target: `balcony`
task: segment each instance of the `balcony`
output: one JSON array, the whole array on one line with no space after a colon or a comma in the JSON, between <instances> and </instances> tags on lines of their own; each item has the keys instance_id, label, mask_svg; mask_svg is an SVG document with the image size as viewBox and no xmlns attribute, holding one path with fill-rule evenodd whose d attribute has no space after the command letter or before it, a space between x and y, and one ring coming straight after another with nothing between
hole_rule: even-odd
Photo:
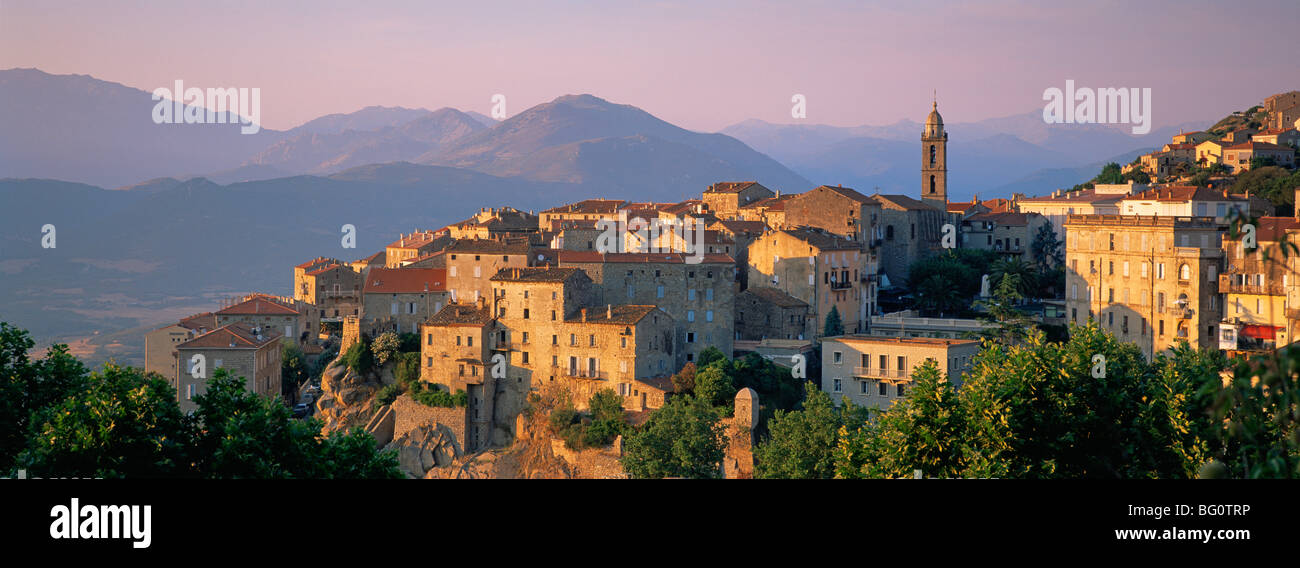
<instances>
[{"instance_id":1,"label":"balcony","mask_svg":"<svg viewBox=\"0 0 1300 568\"><path fill-rule=\"evenodd\" d=\"M831 281L829 285L832 290L839 290L848 289L852 287L853 283L846 281L841 282L839 281Z\"/></svg>"},{"instance_id":2,"label":"balcony","mask_svg":"<svg viewBox=\"0 0 1300 568\"><path fill-rule=\"evenodd\" d=\"M557 376L568 378L598 380L608 380L609 376L607 372L603 371L592 371L584 368L574 369L567 367L552 367L552 372Z\"/></svg>"},{"instance_id":3,"label":"balcony","mask_svg":"<svg viewBox=\"0 0 1300 568\"><path fill-rule=\"evenodd\" d=\"M910 371L906 370L886 369L863 367L853 367L853 376L857 378L865 378L895 380L906 380L910 379Z\"/></svg>"},{"instance_id":4,"label":"balcony","mask_svg":"<svg viewBox=\"0 0 1300 568\"><path fill-rule=\"evenodd\" d=\"M1195 310L1189 307L1177 306L1173 306L1167 309L1169 314L1175 318L1182 319L1189 319L1193 317Z\"/></svg>"},{"instance_id":5,"label":"balcony","mask_svg":"<svg viewBox=\"0 0 1300 568\"><path fill-rule=\"evenodd\" d=\"M1218 279L1219 289L1219 293L1229 293L1255 295L1261 295L1282 296L1286 294L1284 286L1280 283L1280 279L1262 285L1243 283L1234 283L1234 274L1221 274Z\"/></svg>"}]
</instances>

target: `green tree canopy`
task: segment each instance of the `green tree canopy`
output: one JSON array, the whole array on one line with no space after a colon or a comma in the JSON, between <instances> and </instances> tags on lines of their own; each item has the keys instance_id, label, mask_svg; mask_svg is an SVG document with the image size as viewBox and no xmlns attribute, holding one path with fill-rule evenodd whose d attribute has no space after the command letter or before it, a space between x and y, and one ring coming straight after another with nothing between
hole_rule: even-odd
<instances>
[{"instance_id":1,"label":"green tree canopy","mask_svg":"<svg viewBox=\"0 0 1300 568\"><path fill-rule=\"evenodd\" d=\"M711 478L719 476L727 440L718 412L708 401L696 396L673 396L664 406L655 411L639 431L627 438L622 463L625 471L635 478L662 478L666 477Z\"/></svg>"}]
</instances>

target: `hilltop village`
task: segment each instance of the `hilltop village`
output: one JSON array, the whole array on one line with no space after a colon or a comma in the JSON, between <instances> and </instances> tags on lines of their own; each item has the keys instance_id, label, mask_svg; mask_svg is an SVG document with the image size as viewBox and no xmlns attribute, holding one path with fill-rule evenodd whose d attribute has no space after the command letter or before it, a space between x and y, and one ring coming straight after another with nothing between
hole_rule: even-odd
<instances>
[{"instance_id":1,"label":"hilltop village","mask_svg":"<svg viewBox=\"0 0 1300 568\"><path fill-rule=\"evenodd\" d=\"M1300 255L1270 262L1249 253L1297 239L1300 221L1270 196L1233 191L1255 171L1294 173L1299 142L1300 91L1277 95L1205 132L1186 132L1130 164L1109 166L1092 182L1042 195L950 201L948 134L935 102L920 134L919 186L913 195L883 194L828 184L795 194L767 188L761 181L719 181L679 204L593 198L536 212L495 204L456 224L404 231L384 249L359 259L319 256L292 267L292 295L250 294L146 334L146 369L170 379L182 409L192 409L212 369L225 368L245 379L248 390L284 399L325 421L327 430L365 427L381 446L397 450L401 467L411 477L506 476L620 477L621 437L592 434L611 404L636 426L682 390L696 389L694 370L718 358L755 361L815 385L837 402L882 409L908 396L914 369L930 360L956 386L1006 310L1058 338L1088 321L1152 358L1183 343L1236 355L1276 349L1300 332ZM740 387L728 401L728 446L722 467L728 478L752 475L754 432L770 393ZM534 454L498 464L505 450L523 445ZM698 227L694 232L637 230L648 226ZM290 358L300 373L287 376Z\"/></svg>"}]
</instances>

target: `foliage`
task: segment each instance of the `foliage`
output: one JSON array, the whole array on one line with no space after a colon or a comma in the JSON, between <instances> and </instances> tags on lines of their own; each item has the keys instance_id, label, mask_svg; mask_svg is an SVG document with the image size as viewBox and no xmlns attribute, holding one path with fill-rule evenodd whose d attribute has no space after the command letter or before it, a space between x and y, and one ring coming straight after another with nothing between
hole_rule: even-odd
<instances>
[{"instance_id":1,"label":"foliage","mask_svg":"<svg viewBox=\"0 0 1300 568\"><path fill-rule=\"evenodd\" d=\"M1294 205L1294 189L1300 186L1300 170L1291 171L1275 166L1266 166L1249 170L1238 175L1234 184L1230 189L1230 193L1242 195L1247 193L1269 200L1275 207L1275 213L1289 215Z\"/></svg>"},{"instance_id":2,"label":"foliage","mask_svg":"<svg viewBox=\"0 0 1300 568\"><path fill-rule=\"evenodd\" d=\"M1039 288L1038 281L1038 275L1033 266L1018 257L1011 257L997 260L991 265L990 286L995 289L1001 286L1004 280L1011 276L1015 277L1014 291L1018 293L1021 299L1035 296Z\"/></svg>"},{"instance_id":3,"label":"foliage","mask_svg":"<svg viewBox=\"0 0 1300 568\"><path fill-rule=\"evenodd\" d=\"M404 390L411 390L413 385L419 381L420 377L420 358L421 356L419 352L403 352L396 355L395 361L394 376L398 384L402 385Z\"/></svg>"},{"instance_id":4,"label":"foliage","mask_svg":"<svg viewBox=\"0 0 1300 568\"><path fill-rule=\"evenodd\" d=\"M379 365L383 365L398 352L402 344L402 340L398 337L396 333L389 331L381 334L374 339L370 346L375 362Z\"/></svg>"},{"instance_id":5,"label":"foliage","mask_svg":"<svg viewBox=\"0 0 1300 568\"><path fill-rule=\"evenodd\" d=\"M912 264L909 269L908 284L915 296L916 307L925 313L959 314L969 309L971 299L979 293L983 274L989 273L992 264L998 257L996 252L976 249L949 249L938 255L928 257Z\"/></svg>"},{"instance_id":6,"label":"foliage","mask_svg":"<svg viewBox=\"0 0 1300 568\"><path fill-rule=\"evenodd\" d=\"M696 359L696 367L704 367L709 365L716 361L725 360L729 357L716 347L710 346L700 352L700 353Z\"/></svg>"},{"instance_id":7,"label":"foliage","mask_svg":"<svg viewBox=\"0 0 1300 568\"><path fill-rule=\"evenodd\" d=\"M1221 442L1216 449L1217 459L1231 476L1249 478L1300 478L1300 349L1284 348L1270 355L1239 363L1233 370L1232 380L1226 385L1215 384L1209 389L1213 392L1212 415L1216 425L1223 425L1217 436Z\"/></svg>"},{"instance_id":8,"label":"foliage","mask_svg":"<svg viewBox=\"0 0 1300 568\"><path fill-rule=\"evenodd\" d=\"M286 340L282 352L281 393L286 399L292 399L299 386L309 380L308 364L305 355L299 346Z\"/></svg>"},{"instance_id":9,"label":"foliage","mask_svg":"<svg viewBox=\"0 0 1300 568\"><path fill-rule=\"evenodd\" d=\"M727 441L719 413L707 401L697 396L673 396L664 406L654 412L646 423L626 440L622 462L625 471L635 478L662 478L667 477L718 478Z\"/></svg>"},{"instance_id":10,"label":"foliage","mask_svg":"<svg viewBox=\"0 0 1300 568\"><path fill-rule=\"evenodd\" d=\"M1052 222L1048 220L1039 227L1033 238L1030 248L1032 257L1041 270L1045 271L1055 267L1061 267L1064 262L1064 241L1057 237Z\"/></svg>"},{"instance_id":11,"label":"foliage","mask_svg":"<svg viewBox=\"0 0 1300 568\"><path fill-rule=\"evenodd\" d=\"M382 387L377 391L372 403L372 409L378 409L386 405L391 404L395 399L403 393L403 387L399 384L392 384Z\"/></svg>"},{"instance_id":12,"label":"foliage","mask_svg":"<svg viewBox=\"0 0 1300 568\"><path fill-rule=\"evenodd\" d=\"M343 356L343 361L346 366L357 373L369 373L374 367L374 358L370 348L368 339L363 335L359 340L350 347Z\"/></svg>"},{"instance_id":13,"label":"foliage","mask_svg":"<svg viewBox=\"0 0 1300 568\"><path fill-rule=\"evenodd\" d=\"M679 394L688 394L694 392L697 368L694 362L687 362L682 369L671 377L671 381L674 386L674 393Z\"/></svg>"},{"instance_id":14,"label":"foliage","mask_svg":"<svg viewBox=\"0 0 1300 568\"><path fill-rule=\"evenodd\" d=\"M832 305L831 309L827 315L824 326L823 332L823 336L839 336L844 334L844 327L838 310L836 306Z\"/></svg>"},{"instance_id":15,"label":"foliage","mask_svg":"<svg viewBox=\"0 0 1300 568\"><path fill-rule=\"evenodd\" d=\"M56 345L50 348L43 359L31 362L27 354L35 345L26 331L0 321L0 416L4 417L0 422L0 473L11 469L18 454L25 447L34 412L51 406L84 388L86 368L69 353L65 345Z\"/></svg>"},{"instance_id":16,"label":"foliage","mask_svg":"<svg viewBox=\"0 0 1300 568\"><path fill-rule=\"evenodd\" d=\"M730 363L723 358L700 368L695 374L695 395L715 407L727 407L732 405L738 389L736 387L730 374Z\"/></svg>"},{"instance_id":17,"label":"foliage","mask_svg":"<svg viewBox=\"0 0 1300 568\"><path fill-rule=\"evenodd\" d=\"M768 434L755 448L755 477L762 478L821 479L834 477L834 453L840 428L847 425L855 428L865 424L867 417L844 398L845 411L836 411L830 396L808 381L804 387L807 395L801 409L790 411L777 410L768 424Z\"/></svg>"},{"instance_id":18,"label":"foliage","mask_svg":"<svg viewBox=\"0 0 1300 568\"><path fill-rule=\"evenodd\" d=\"M1016 345L1024 341L1033 325L1032 320L1015 306L1024 298L1021 292L1021 274L1009 273L1003 276L995 289L990 300L978 302L986 311L978 320L995 327L980 332L982 337L1005 344Z\"/></svg>"},{"instance_id":19,"label":"foliage","mask_svg":"<svg viewBox=\"0 0 1300 568\"><path fill-rule=\"evenodd\" d=\"M421 350L420 337L417 333L406 332L399 334L399 344L398 351L404 353L418 352Z\"/></svg>"},{"instance_id":20,"label":"foliage","mask_svg":"<svg viewBox=\"0 0 1300 568\"><path fill-rule=\"evenodd\" d=\"M468 403L468 395L462 390L457 390L454 394L435 385L428 385L417 382L411 385L409 392L413 400L427 406L448 408L455 407L465 407Z\"/></svg>"}]
</instances>

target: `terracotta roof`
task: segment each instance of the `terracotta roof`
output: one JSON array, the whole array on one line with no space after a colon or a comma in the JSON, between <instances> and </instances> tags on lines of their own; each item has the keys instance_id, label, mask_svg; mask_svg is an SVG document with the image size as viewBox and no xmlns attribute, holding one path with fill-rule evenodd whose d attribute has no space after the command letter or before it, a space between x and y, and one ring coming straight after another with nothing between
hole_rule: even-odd
<instances>
[{"instance_id":1,"label":"terracotta roof","mask_svg":"<svg viewBox=\"0 0 1300 568\"><path fill-rule=\"evenodd\" d=\"M180 319L177 325L192 330L203 329L212 330L217 328L216 315L210 312L205 312L196 314Z\"/></svg>"},{"instance_id":2,"label":"terracotta roof","mask_svg":"<svg viewBox=\"0 0 1300 568\"><path fill-rule=\"evenodd\" d=\"M571 278L584 273L580 268L540 267L529 267L527 268L503 268L490 278L490 281L499 282L551 282L555 283L567 281Z\"/></svg>"},{"instance_id":3,"label":"terracotta roof","mask_svg":"<svg viewBox=\"0 0 1300 568\"><path fill-rule=\"evenodd\" d=\"M444 239L448 244L451 240L450 236L438 232L426 230L402 235L395 241L389 244L387 248L419 248L433 244L437 246L439 239Z\"/></svg>"},{"instance_id":4,"label":"terracotta roof","mask_svg":"<svg viewBox=\"0 0 1300 568\"><path fill-rule=\"evenodd\" d=\"M299 315L299 311L261 296L256 296L239 303L217 311L216 315Z\"/></svg>"},{"instance_id":5,"label":"terracotta roof","mask_svg":"<svg viewBox=\"0 0 1300 568\"><path fill-rule=\"evenodd\" d=\"M861 250L861 245L854 241L818 229L807 227L798 227L796 228L779 230L780 233L784 233L807 243L811 246L824 251L839 250Z\"/></svg>"},{"instance_id":6,"label":"terracotta roof","mask_svg":"<svg viewBox=\"0 0 1300 568\"><path fill-rule=\"evenodd\" d=\"M363 289L363 293L408 293L441 292L446 291L446 268L416 268L412 267L392 268L375 267L369 271Z\"/></svg>"},{"instance_id":7,"label":"terracotta roof","mask_svg":"<svg viewBox=\"0 0 1300 568\"><path fill-rule=\"evenodd\" d=\"M756 181L747 181L743 182L719 182L708 186L704 193L737 193L753 186L758 185Z\"/></svg>"},{"instance_id":8,"label":"terracotta roof","mask_svg":"<svg viewBox=\"0 0 1300 568\"><path fill-rule=\"evenodd\" d=\"M1263 242L1279 242L1283 240L1288 231L1300 228L1300 221L1292 217L1258 217L1256 223L1257 230L1256 235L1257 240ZM1224 240L1233 240L1225 234Z\"/></svg>"},{"instance_id":9,"label":"terracotta roof","mask_svg":"<svg viewBox=\"0 0 1300 568\"><path fill-rule=\"evenodd\" d=\"M768 229L767 225L762 221L724 220L714 222L713 227L717 227L720 225L733 234L760 234L764 232Z\"/></svg>"},{"instance_id":10,"label":"terracotta roof","mask_svg":"<svg viewBox=\"0 0 1300 568\"><path fill-rule=\"evenodd\" d=\"M1271 128L1257 132L1254 136L1269 136L1282 134L1286 132L1296 130L1293 128Z\"/></svg>"},{"instance_id":11,"label":"terracotta roof","mask_svg":"<svg viewBox=\"0 0 1300 568\"><path fill-rule=\"evenodd\" d=\"M479 308L473 305L450 303L428 319L424 324L439 326L466 325L479 327L491 323L492 317L487 307Z\"/></svg>"},{"instance_id":12,"label":"terracotta roof","mask_svg":"<svg viewBox=\"0 0 1300 568\"><path fill-rule=\"evenodd\" d=\"M797 308L801 307L805 308L809 306L806 302L794 297L783 291L769 287L751 287L740 293L743 295L748 294L779 307L788 308Z\"/></svg>"},{"instance_id":13,"label":"terracotta roof","mask_svg":"<svg viewBox=\"0 0 1300 568\"><path fill-rule=\"evenodd\" d=\"M779 211L784 210L785 202L801 194L784 194L782 195L763 199L741 206L741 209L756 208L765 208L769 210Z\"/></svg>"},{"instance_id":14,"label":"terracotta roof","mask_svg":"<svg viewBox=\"0 0 1300 568\"><path fill-rule=\"evenodd\" d=\"M318 276L325 273L335 269L342 268L342 265L338 264L330 264L306 273L305 272L305 276ZM352 270L349 267L348 270Z\"/></svg>"},{"instance_id":15,"label":"terracotta roof","mask_svg":"<svg viewBox=\"0 0 1300 568\"><path fill-rule=\"evenodd\" d=\"M659 308L653 305L607 305L583 308L586 312L585 321L581 310L566 318L566 322L573 323L605 324L610 325L629 325L637 323Z\"/></svg>"},{"instance_id":16,"label":"terracotta roof","mask_svg":"<svg viewBox=\"0 0 1300 568\"><path fill-rule=\"evenodd\" d=\"M991 212L1007 212L1011 210L1013 204L1011 200L1003 198L994 198L996 199L985 200L981 202L981 205L989 208Z\"/></svg>"},{"instance_id":17,"label":"terracotta roof","mask_svg":"<svg viewBox=\"0 0 1300 568\"><path fill-rule=\"evenodd\" d=\"M826 337L822 341L836 341L858 343L885 344L908 344L944 346L951 346L975 344L979 344L979 340L966 339L929 338L921 337L905 338L889 336L876 336L861 334L850 334L845 336Z\"/></svg>"},{"instance_id":18,"label":"terracotta roof","mask_svg":"<svg viewBox=\"0 0 1300 568\"><path fill-rule=\"evenodd\" d=\"M446 251L453 253L508 254L526 254L530 252L531 246L525 242L521 243L508 243L496 240L480 239L461 239L452 244Z\"/></svg>"},{"instance_id":19,"label":"terracotta roof","mask_svg":"<svg viewBox=\"0 0 1300 568\"><path fill-rule=\"evenodd\" d=\"M616 213L619 208L628 203L622 200L593 199L589 199L575 203L558 206L544 211L541 213L576 213L599 214L611 214Z\"/></svg>"},{"instance_id":20,"label":"terracotta roof","mask_svg":"<svg viewBox=\"0 0 1300 568\"><path fill-rule=\"evenodd\" d=\"M1202 201L1239 201L1244 199L1235 196L1226 195L1221 191L1206 187L1190 186L1168 186L1160 188L1154 188L1135 194L1123 197L1123 201L1133 200L1171 202Z\"/></svg>"},{"instance_id":21,"label":"terracotta roof","mask_svg":"<svg viewBox=\"0 0 1300 568\"><path fill-rule=\"evenodd\" d=\"M825 190L833 192L861 203L869 203L876 204L880 202L859 192L851 188L847 188L840 186L836 186L822 185L806 193L799 195L807 195L815 191L821 190Z\"/></svg>"},{"instance_id":22,"label":"terracotta roof","mask_svg":"<svg viewBox=\"0 0 1300 568\"><path fill-rule=\"evenodd\" d=\"M558 261L562 263L635 263L658 264L684 264L688 258L694 256L681 253L603 253L592 251L580 251L560 250L558 254ZM735 264L734 258L727 254L707 253L702 256L701 264Z\"/></svg>"},{"instance_id":23,"label":"terracotta roof","mask_svg":"<svg viewBox=\"0 0 1300 568\"><path fill-rule=\"evenodd\" d=\"M329 264L336 264L340 262L336 259L324 257L318 257L316 258L298 265L294 268L305 269L310 269L319 266Z\"/></svg>"},{"instance_id":24,"label":"terracotta roof","mask_svg":"<svg viewBox=\"0 0 1300 568\"><path fill-rule=\"evenodd\" d=\"M887 195L877 194L870 197L882 205L889 204L901 209L910 210L939 210L935 206L919 201L903 195Z\"/></svg>"},{"instance_id":25,"label":"terracotta roof","mask_svg":"<svg viewBox=\"0 0 1300 568\"><path fill-rule=\"evenodd\" d=\"M659 209L660 212L676 215L693 212L695 207L703 204L702 200L691 199Z\"/></svg>"},{"instance_id":26,"label":"terracotta roof","mask_svg":"<svg viewBox=\"0 0 1300 568\"><path fill-rule=\"evenodd\" d=\"M386 261L386 251L380 251L358 260L354 262L364 263L369 265L382 264Z\"/></svg>"},{"instance_id":27,"label":"terracotta roof","mask_svg":"<svg viewBox=\"0 0 1300 568\"><path fill-rule=\"evenodd\" d=\"M972 216L969 220L976 221L983 221L992 222L1001 226L1027 226L1028 222L1028 218L1027 214L1011 212L1001 212L995 213L990 211Z\"/></svg>"},{"instance_id":28,"label":"terracotta roof","mask_svg":"<svg viewBox=\"0 0 1300 568\"><path fill-rule=\"evenodd\" d=\"M1257 151L1261 150L1274 151L1282 151L1291 152L1295 150L1290 147L1265 142L1249 141L1226 147L1225 150L1248 150Z\"/></svg>"},{"instance_id":29,"label":"terracotta roof","mask_svg":"<svg viewBox=\"0 0 1300 568\"><path fill-rule=\"evenodd\" d=\"M216 349L258 349L273 341L279 339L280 335L272 328L261 328L261 339L258 339L258 334L254 333L255 326L243 322L229 324L181 343L175 347L179 348Z\"/></svg>"}]
</instances>

